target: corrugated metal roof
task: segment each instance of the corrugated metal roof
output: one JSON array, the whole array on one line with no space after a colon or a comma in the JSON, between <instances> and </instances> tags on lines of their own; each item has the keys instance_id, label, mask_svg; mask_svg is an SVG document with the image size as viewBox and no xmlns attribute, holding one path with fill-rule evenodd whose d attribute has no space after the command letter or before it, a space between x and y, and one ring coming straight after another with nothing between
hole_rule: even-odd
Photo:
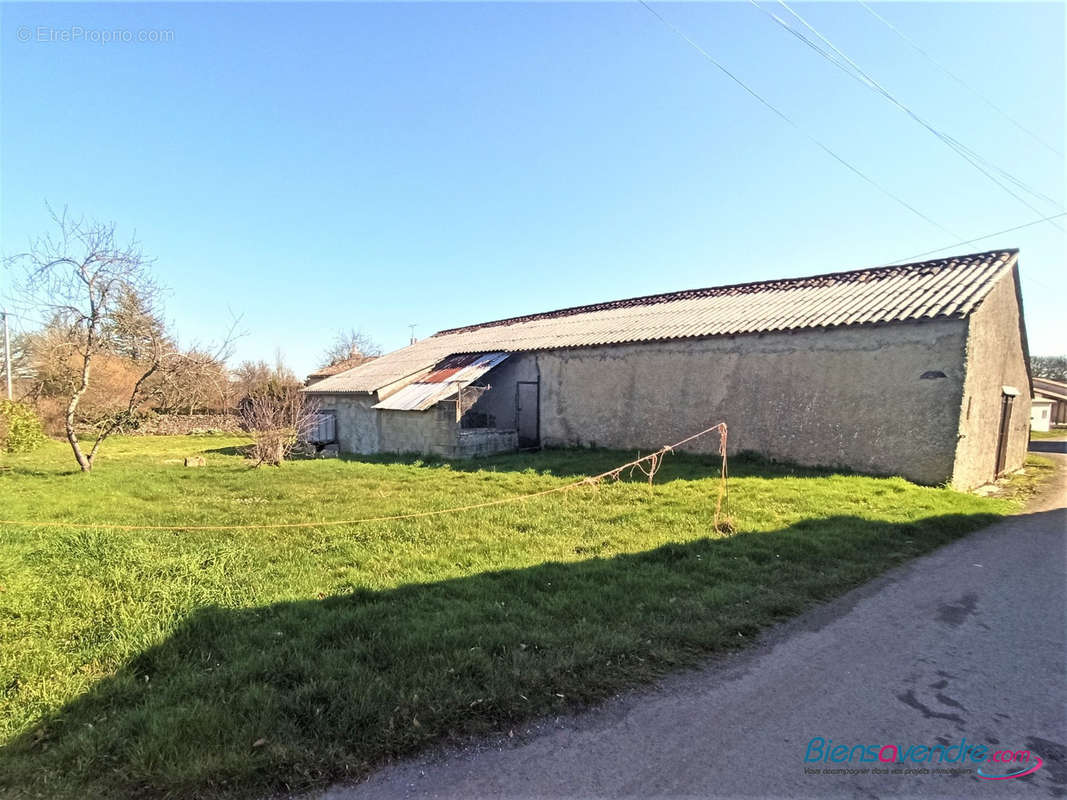
<instances>
[{"instance_id":1,"label":"corrugated metal roof","mask_svg":"<svg viewBox=\"0 0 1067 800\"><path fill-rule=\"evenodd\" d=\"M700 337L798 330L827 327L965 317L974 310L999 278L1016 263L1018 250L1003 250L903 265L683 291L581 306L446 330L349 371L316 383L309 392L371 392L433 366L447 356L460 353L515 352Z\"/></svg>"},{"instance_id":2,"label":"corrugated metal roof","mask_svg":"<svg viewBox=\"0 0 1067 800\"><path fill-rule=\"evenodd\" d=\"M453 355L445 359L429 373L421 376L377 404L372 408L395 410L426 410L438 402L447 399L456 394L461 387L466 387L506 359L509 354L499 352L495 353Z\"/></svg>"}]
</instances>

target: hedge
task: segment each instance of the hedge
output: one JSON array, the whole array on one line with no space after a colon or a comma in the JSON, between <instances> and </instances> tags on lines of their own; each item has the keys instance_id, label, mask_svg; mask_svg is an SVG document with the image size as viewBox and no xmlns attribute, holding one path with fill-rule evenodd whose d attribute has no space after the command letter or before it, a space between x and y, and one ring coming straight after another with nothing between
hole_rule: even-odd
<instances>
[{"instance_id":1,"label":"hedge","mask_svg":"<svg viewBox=\"0 0 1067 800\"><path fill-rule=\"evenodd\" d=\"M0 400L0 450L10 453L20 453L32 451L48 440L43 431L41 422L35 410L28 404L7 400Z\"/></svg>"}]
</instances>

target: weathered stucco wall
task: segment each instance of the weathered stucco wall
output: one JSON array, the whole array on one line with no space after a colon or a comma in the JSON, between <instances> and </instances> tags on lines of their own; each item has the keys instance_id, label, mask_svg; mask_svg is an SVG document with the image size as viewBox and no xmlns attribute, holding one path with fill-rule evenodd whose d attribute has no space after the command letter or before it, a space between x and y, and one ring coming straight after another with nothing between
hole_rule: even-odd
<instances>
[{"instance_id":1,"label":"weathered stucco wall","mask_svg":"<svg viewBox=\"0 0 1067 800\"><path fill-rule=\"evenodd\" d=\"M377 411L380 430L380 452L435 454L445 456L456 456L458 424L455 418L455 403L446 401L440 403L426 411L402 411L382 409Z\"/></svg>"},{"instance_id":2,"label":"weathered stucco wall","mask_svg":"<svg viewBox=\"0 0 1067 800\"><path fill-rule=\"evenodd\" d=\"M361 454L371 454L379 451L379 439L378 412L370 407L378 400L371 394L353 394L323 395L314 394L309 397L322 410L333 410L336 414L336 434L341 452Z\"/></svg>"},{"instance_id":3,"label":"weathered stucco wall","mask_svg":"<svg viewBox=\"0 0 1067 800\"><path fill-rule=\"evenodd\" d=\"M571 349L536 354L541 378L541 432L543 445L588 445L648 449L671 443L724 420L729 426L731 451L753 451L775 458L810 465L840 466L880 474L898 474L922 483L937 484L951 480L963 387L966 320L941 320L918 323ZM718 444L713 436L694 443L693 450L713 450ZM944 378L922 379L926 372L944 372Z\"/></svg>"},{"instance_id":4,"label":"weathered stucco wall","mask_svg":"<svg viewBox=\"0 0 1067 800\"><path fill-rule=\"evenodd\" d=\"M996 458L1004 385L1018 389L1013 405L1005 462L1006 472L1023 466L1028 447L1031 387L1026 365L1028 357L1022 320L1017 268L1001 279L969 318L966 351L967 372L959 424L959 439L952 483L955 488L968 489L991 481L995 478Z\"/></svg>"}]
</instances>

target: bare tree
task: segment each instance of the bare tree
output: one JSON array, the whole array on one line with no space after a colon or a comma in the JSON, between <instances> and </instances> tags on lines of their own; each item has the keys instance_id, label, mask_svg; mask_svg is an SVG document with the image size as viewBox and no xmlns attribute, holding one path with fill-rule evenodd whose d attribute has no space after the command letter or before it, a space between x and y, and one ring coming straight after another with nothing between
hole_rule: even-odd
<instances>
[{"instance_id":1,"label":"bare tree","mask_svg":"<svg viewBox=\"0 0 1067 800\"><path fill-rule=\"evenodd\" d=\"M224 358L218 353L199 346L193 346L164 361L163 365L151 382L150 395L161 413L182 412L192 414L201 411L227 411L230 407L230 381Z\"/></svg>"},{"instance_id":2,"label":"bare tree","mask_svg":"<svg viewBox=\"0 0 1067 800\"><path fill-rule=\"evenodd\" d=\"M339 331L330 345L323 353L324 366L332 366L348 360L363 357L368 360L381 354L381 346L368 335L355 329Z\"/></svg>"},{"instance_id":3,"label":"bare tree","mask_svg":"<svg viewBox=\"0 0 1067 800\"><path fill-rule=\"evenodd\" d=\"M257 361L245 360L231 371L232 394L239 409L245 399L251 395L260 387L264 386L270 382L273 376L273 372L271 366L262 360Z\"/></svg>"},{"instance_id":4,"label":"bare tree","mask_svg":"<svg viewBox=\"0 0 1067 800\"><path fill-rule=\"evenodd\" d=\"M63 215L51 214L57 230L34 241L28 251L5 259L9 265L22 270L18 289L26 305L47 315L50 322L38 340L37 359L38 386L48 385L66 398L62 427L80 468L88 473L103 442L131 421L150 390L152 379L185 357L167 333L160 306L160 290L151 273L152 261L144 256L136 239L124 244L116 238L115 225L70 218L64 210ZM87 454L76 432L79 406L91 385L94 367L119 359L131 375L120 397L109 397L107 411L96 420L95 437ZM230 347L228 337L219 352Z\"/></svg>"}]
</instances>

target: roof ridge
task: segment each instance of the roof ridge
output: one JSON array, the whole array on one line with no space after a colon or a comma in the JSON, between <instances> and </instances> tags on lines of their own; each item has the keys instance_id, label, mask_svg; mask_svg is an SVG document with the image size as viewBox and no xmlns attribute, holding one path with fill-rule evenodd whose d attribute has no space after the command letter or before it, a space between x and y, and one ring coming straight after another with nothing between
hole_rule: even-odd
<instances>
[{"instance_id":1,"label":"roof ridge","mask_svg":"<svg viewBox=\"0 0 1067 800\"><path fill-rule=\"evenodd\" d=\"M949 267L957 263L996 256L1008 260L1019 253L1018 248L1008 248L959 255L924 261L838 271L798 277L761 280L659 293L575 306L511 317L437 331L428 338L468 332L475 330L543 319L550 319L600 311L663 303L726 294L731 292L744 294L770 290L794 288L837 280L853 280L860 276L890 276L905 271L917 271Z\"/></svg>"}]
</instances>

